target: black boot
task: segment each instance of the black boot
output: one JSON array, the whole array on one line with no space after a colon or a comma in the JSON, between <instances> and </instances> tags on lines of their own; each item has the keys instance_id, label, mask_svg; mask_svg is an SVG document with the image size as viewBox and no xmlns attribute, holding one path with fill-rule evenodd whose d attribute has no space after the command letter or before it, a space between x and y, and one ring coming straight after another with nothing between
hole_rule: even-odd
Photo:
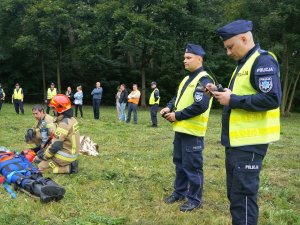
<instances>
[{"instance_id":1,"label":"black boot","mask_svg":"<svg viewBox=\"0 0 300 225\"><path fill-rule=\"evenodd\" d=\"M49 178L41 178L36 181L32 183L32 188L31 193L35 195L40 197L40 201L44 203L47 203L51 201L57 201L61 200L64 196L65 192L65 189L59 186L59 185Z\"/></svg>"},{"instance_id":2,"label":"black boot","mask_svg":"<svg viewBox=\"0 0 300 225\"><path fill-rule=\"evenodd\" d=\"M70 173L73 174L77 174L78 172L78 160L76 160L70 164Z\"/></svg>"}]
</instances>

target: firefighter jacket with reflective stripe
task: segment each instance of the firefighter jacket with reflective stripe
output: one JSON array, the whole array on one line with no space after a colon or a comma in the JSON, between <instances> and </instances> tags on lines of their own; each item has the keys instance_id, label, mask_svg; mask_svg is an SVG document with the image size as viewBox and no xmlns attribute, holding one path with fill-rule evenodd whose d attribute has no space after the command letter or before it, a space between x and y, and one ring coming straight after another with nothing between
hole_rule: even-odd
<instances>
[{"instance_id":1,"label":"firefighter jacket with reflective stripe","mask_svg":"<svg viewBox=\"0 0 300 225\"><path fill-rule=\"evenodd\" d=\"M207 128L207 123L209 118L209 114L212 102L212 98L211 97L208 109L203 113L194 117L185 120L177 121L173 122L173 130L177 132L189 134L195 136L205 136L205 135ZM183 79L179 86L176 101L175 100L176 111L180 111L194 103L194 93L198 83L202 76L209 76L206 71L202 71L196 76L186 88L183 94L181 95L182 88L189 77L187 76Z\"/></svg>"},{"instance_id":2,"label":"firefighter jacket with reflective stripe","mask_svg":"<svg viewBox=\"0 0 300 225\"><path fill-rule=\"evenodd\" d=\"M56 128L54 134L51 144L46 148L45 153L45 159L51 159L56 162L59 166L63 166L67 165L71 163L77 159L80 147L80 139L79 126L77 120L73 117L69 118L65 118L63 115L59 115L54 122Z\"/></svg>"},{"instance_id":3,"label":"firefighter jacket with reflective stripe","mask_svg":"<svg viewBox=\"0 0 300 225\"><path fill-rule=\"evenodd\" d=\"M271 110L265 111L260 111L252 112L241 109L231 109L230 119L229 120L229 133L230 145L234 147L237 146L253 145L260 144L265 144L279 140L280 134L280 113L279 108ZM238 95L253 95L259 93L252 86L250 80L250 75L253 64L255 60L260 54L258 50L246 61L244 65L236 75L232 90L232 93ZM231 80L234 76L237 71L234 71ZM270 54L276 59L276 58L271 52Z\"/></svg>"}]
</instances>

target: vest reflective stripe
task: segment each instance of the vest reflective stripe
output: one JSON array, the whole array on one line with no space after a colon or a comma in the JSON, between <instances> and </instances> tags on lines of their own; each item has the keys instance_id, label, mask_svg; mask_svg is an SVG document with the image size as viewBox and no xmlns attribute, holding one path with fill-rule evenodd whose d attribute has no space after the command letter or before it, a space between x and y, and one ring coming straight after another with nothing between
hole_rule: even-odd
<instances>
[{"instance_id":1,"label":"vest reflective stripe","mask_svg":"<svg viewBox=\"0 0 300 225\"><path fill-rule=\"evenodd\" d=\"M211 97L208 109L203 113L197 116L190 118L186 120L178 121L173 122L173 130L177 132L189 134L195 136L205 136L205 135L207 128L207 123L209 118L209 114L212 102L212 98ZM177 94L177 97L175 102L175 106L177 107L176 111L180 111L194 103L194 92L199 80L204 76L210 76L204 71L203 71L199 73L187 87L179 100L182 88L188 79L188 76L185 77L180 84L179 87Z\"/></svg>"},{"instance_id":2,"label":"vest reflective stripe","mask_svg":"<svg viewBox=\"0 0 300 225\"><path fill-rule=\"evenodd\" d=\"M72 162L76 160L78 156L78 154L69 154L65 152L61 151L58 151L54 156L54 157L68 162Z\"/></svg>"},{"instance_id":3,"label":"vest reflective stripe","mask_svg":"<svg viewBox=\"0 0 300 225\"><path fill-rule=\"evenodd\" d=\"M51 92L51 88L48 88L47 95L47 99L51 99L53 97L57 95L57 90L55 87Z\"/></svg>"},{"instance_id":4,"label":"vest reflective stripe","mask_svg":"<svg viewBox=\"0 0 300 225\"><path fill-rule=\"evenodd\" d=\"M231 109L231 112L229 122L229 133L230 145L234 147L239 146L262 144L266 144L275 141L279 140L280 136L280 112L278 107L277 109L260 112L252 112L241 109ZM252 86L250 80L250 75L253 64L260 53L257 51L253 53L240 70L236 76L232 90L232 93L238 95L247 95L256 94L257 92ZM234 77L236 70L233 73L231 80ZM272 53L270 54L276 59Z\"/></svg>"},{"instance_id":5,"label":"vest reflective stripe","mask_svg":"<svg viewBox=\"0 0 300 225\"><path fill-rule=\"evenodd\" d=\"M155 102L155 98L154 94L156 90L158 90L156 87L152 92L150 96L149 103L149 105L159 104L160 100L160 98L158 98Z\"/></svg>"},{"instance_id":6,"label":"vest reflective stripe","mask_svg":"<svg viewBox=\"0 0 300 225\"><path fill-rule=\"evenodd\" d=\"M23 98L23 92L22 88L19 88L18 92L15 88L14 91L13 99L20 100L24 99Z\"/></svg>"}]
</instances>

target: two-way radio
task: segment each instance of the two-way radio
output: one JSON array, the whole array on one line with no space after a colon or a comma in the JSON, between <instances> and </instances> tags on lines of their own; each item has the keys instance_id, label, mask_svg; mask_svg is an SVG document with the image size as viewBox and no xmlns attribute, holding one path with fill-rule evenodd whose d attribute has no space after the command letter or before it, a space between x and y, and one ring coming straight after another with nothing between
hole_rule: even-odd
<instances>
[{"instance_id":1,"label":"two-way radio","mask_svg":"<svg viewBox=\"0 0 300 225\"><path fill-rule=\"evenodd\" d=\"M223 92L224 92L224 88L222 86L217 80L216 76L215 75L212 71L208 65L205 66L209 69L210 74L214 80L215 82L216 90L214 91Z\"/></svg>"}]
</instances>

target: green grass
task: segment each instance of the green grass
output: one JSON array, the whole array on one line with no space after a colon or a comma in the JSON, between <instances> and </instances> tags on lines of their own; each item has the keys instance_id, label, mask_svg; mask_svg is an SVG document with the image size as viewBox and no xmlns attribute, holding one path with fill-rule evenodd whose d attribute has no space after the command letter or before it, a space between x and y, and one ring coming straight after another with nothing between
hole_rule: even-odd
<instances>
[{"instance_id":1,"label":"green grass","mask_svg":"<svg viewBox=\"0 0 300 225\"><path fill-rule=\"evenodd\" d=\"M220 143L220 126L221 110L212 110L205 144L204 159L204 179L203 208L190 213L179 213L179 204L167 205L163 203L163 199L173 191L174 169L172 162L172 148L173 134L170 123L159 117L159 128L155 129L149 127L150 123L149 112L139 110L139 125L124 124L117 121L114 107L106 107L101 110L101 121L93 120L91 107L84 106L84 119L78 119L81 129L81 134L90 136L93 140L99 144L101 153L99 157L79 156L79 175L61 175L45 174L66 188L66 194L64 199L57 203L43 204L21 193L17 193L17 199L11 199L4 189L0 189L0 203L2 207L0 218L1 224L64 224L68 225L78 224L82 225L95 224L132 224L141 225L160 224L164 225L223 224L230 224L229 204L226 197L225 173L224 164L224 150ZM282 137L280 141L271 145L264 161L264 168L261 174L260 197L259 196L260 213L259 224L273 225L286 224L300 224L300 168L300 142L299 134L300 128L300 114L295 114L289 118L282 118ZM24 132L35 122L31 113L31 105L25 105L25 115L16 115L11 104L5 104L0 114L0 145L19 151L27 147L24 143Z\"/></svg>"}]
</instances>

